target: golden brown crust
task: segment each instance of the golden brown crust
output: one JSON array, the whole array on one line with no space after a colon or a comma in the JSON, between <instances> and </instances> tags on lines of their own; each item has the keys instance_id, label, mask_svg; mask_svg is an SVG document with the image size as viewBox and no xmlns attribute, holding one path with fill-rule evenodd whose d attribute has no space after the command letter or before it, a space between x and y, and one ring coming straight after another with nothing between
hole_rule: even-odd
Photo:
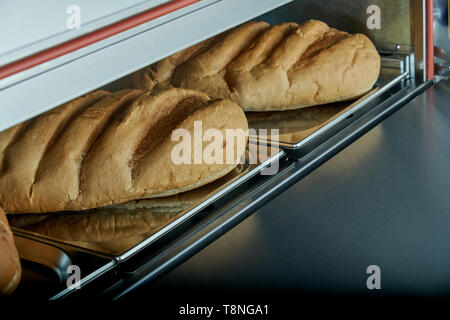
<instances>
[{"instance_id":1,"label":"golden brown crust","mask_svg":"<svg viewBox=\"0 0 450 320\"><path fill-rule=\"evenodd\" d=\"M0 132L0 173L2 172L3 168L2 168L4 156L4 152L3 152L6 148L13 140L16 136L21 130L22 128L26 127L27 123L28 122L23 122L2 132Z\"/></svg>"},{"instance_id":2,"label":"golden brown crust","mask_svg":"<svg viewBox=\"0 0 450 320\"><path fill-rule=\"evenodd\" d=\"M43 207L40 211L56 211L60 208L61 204L76 200L78 198L80 186L80 172L84 159L83 155L88 153L98 136L116 113L128 105L143 92L139 90L124 90L108 96L88 108L75 119L69 123L62 133L48 150L43 157L38 168L35 179L31 189L31 197L34 205Z\"/></svg>"},{"instance_id":3,"label":"golden brown crust","mask_svg":"<svg viewBox=\"0 0 450 320\"><path fill-rule=\"evenodd\" d=\"M247 111L254 111L287 110L351 99L361 95L371 89L378 77L380 65L380 59L375 48L368 38L362 35L350 35L330 28L325 24L318 21L308 21L290 34L265 62L246 72L231 72L228 76L232 87L231 98L243 107Z\"/></svg>"},{"instance_id":4,"label":"golden brown crust","mask_svg":"<svg viewBox=\"0 0 450 320\"><path fill-rule=\"evenodd\" d=\"M299 27L297 23L284 23L269 28L259 36L254 39L250 47L245 50L227 66L227 72L233 74L233 73L246 72L250 71L260 64L265 62L272 52L282 41L287 36L292 33L292 31Z\"/></svg>"},{"instance_id":5,"label":"golden brown crust","mask_svg":"<svg viewBox=\"0 0 450 320\"><path fill-rule=\"evenodd\" d=\"M166 84L166 87L170 82L170 81L176 68L190 59L195 56L207 50L217 41L218 37L213 37L194 45L176 53L167 58L160 61L155 64L153 70L153 74L154 78L160 86Z\"/></svg>"},{"instance_id":6,"label":"golden brown crust","mask_svg":"<svg viewBox=\"0 0 450 320\"><path fill-rule=\"evenodd\" d=\"M351 35L329 27L321 21L311 20L299 26L294 23L286 23L270 27L265 23L251 22L238 27L218 41L210 49L191 57L173 71L173 63L167 75L174 73L171 82L173 86L199 90L214 98L226 98L235 101L246 111L277 111L288 110L352 99L362 95L371 89L377 80L380 69L380 58L372 42L362 34ZM171 61L170 57L158 63L162 69Z\"/></svg>"},{"instance_id":7,"label":"golden brown crust","mask_svg":"<svg viewBox=\"0 0 450 320\"><path fill-rule=\"evenodd\" d=\"M189 47L151 65L131 74L128 78L131 78L131 84L134 88L151 91L154 90L162 90L172 88L171 79L176 68L193 57L207 50L226 34L225 33L205 40L199 43Z\"/></svg>"},{"instance_id":8,"label":"golden brown crust","mask_svg":"<svg viewBox=\"0 0 450 320\"><path fill-rule=\"evenodd\" d=\"M3 158L2 171L0 174L0 203L7 212L27 210L31 201L31 191L39 165L45 153L51 146L69 121L77 116L85 109L101 99L109 93L103 91L97 91L71 101L38 117L32 121L28 121L26 128L9 143L3 151Z\"/></svg>"},{"instance_id":9,"label":"golden brown crust","mask_svg":"<svg viewBox=\"0 0 450 320\"><path fill-rule=\"evenodd\" d=\"M189 88L207 86L208 81L213 85L208 86L212 92L214 86L227 86L223 79L219 74L232 61L242 52L257 35L270 27L266 22L249 22L229 32L224 38L209 49L201 54L194 57L178 67L175 71L172 82L175 86ZM225 90L219 89L215 89L219 92L225 92ZM217 97L217 95L211 95L209 96Z\"/></svg>"},{"instance_id":10,"label":"golden brown crust","mask_svg":"<svg viewBox=\"0 0 450 320\"><path fill-rule=\"evenodd\" d=\"M19 255L15 246L13 236L7 220L4 211L0 208L0 281L0 296L11 294L15 290L21 279L21 268Z\"/></svg>"},{"instance_id":11,"label":"golden brown crust","mask_svg":"<svg viewBox=\"0 0 450 320\"><path fill-rule=\"evenodd\" d=\"M134 187L134 171L144 156L139 156L141 160L136 158L136 151L152 129L163 124L169 118L172 112L176 112L178 104L186 98L196 98L204 103L208 101L208 96L202 93L189 90L172 89L153 95L147 93L136 99L124 115L111 124L99 138L86 158L82 174L82 190L80 194L80 202L87 204L80 209L77 202L71 206L71 210L85 209L115 203L121 203L133 199L145 197L145 191ZM172 163L169 152L169 163L165 162L158 170L159 172ZM145 184L152 182L155 178L151 177ZM156 147L148 145L147 149ZM168 176L163 176L162 179L168 179ZM162 154L156 154L158 159ZM156 129L155 135L160 132ZM153 150L147 150L150 154ZM157 144L162 142L157 140ZM109 174L114 171L114 175Z\"/></svg>"},{"instance_id":12,"label":"golden brown crust","mask_svg":"<svg viewBox=\"0 0 450 320\"><path fill-rule=\"evenodd\" d=\"M192 137L194 136L194 130L195 122L201 120L203 133L211 129L215 129L220 131L224 139L220 143L223 147L223 157L216 163L205 165L205 163L199 164L195 164L195 148L193 138L191 144L191 150L194 150L191 154L191 164L183 164L175 165L171 160L171 153L178 141L171 141L169 136L152 152L142 159L136 167L136 177L134 187L146 193L141 198L157 197L168 196L177 193L194 189L211 181L211 176L213 181L223 176L229 172L234 168L245 151L246 143L246 139L240 139L243 144L238 143L238 139L230 138L226 136L226 130L242 130L242 134L246 134L248 127L245 115L239 107L235 103L228 100L220 100L211 103L208 107L199 110L184 120L177 128L183 128L189 132ZM225 158L229 155L233 157L232 162ZM150 177L153 177L153 184L149 184ZM234 146L230 151L226 146Z\"/></svg>"},{"instance_id":13,"label":"golden brown crust","mask_svg":"<svg viewBox=\"0 0 450 320\"><path fill-rule=\"evenodd\" d=\"M32 121L13 140L11 132L6 132L4 140L11 140L4 151L4 165L0 177L0 203L8 213L33 213L67 211L78 211L143 198L167 196L193 189L221 177L233 169L244 152L245 145L234 145L234 160L222 164L196 163L193 159L195 151L191 153L191 164L175 164L172 160L172 150L180 142L171 140L172 130L184 129L194 138L194 121L202 122L204 132L211 128L220 130L224 137L226 129L242 129L246 135L248 127L244 113L235 102L221 100L213 101L204 93L187 89L171 89L148 94L138 90L125 90L106 97L97 103L82 97ZM224 146L232 141L224 140Z\"/></svg>"}]
</instances>

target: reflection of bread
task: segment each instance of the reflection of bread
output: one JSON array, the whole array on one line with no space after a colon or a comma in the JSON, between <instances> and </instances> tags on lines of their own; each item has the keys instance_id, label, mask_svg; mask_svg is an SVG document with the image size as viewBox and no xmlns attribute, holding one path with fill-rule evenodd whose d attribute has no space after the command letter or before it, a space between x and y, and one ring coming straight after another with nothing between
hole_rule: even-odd
<instances>
[{"instance_id":1,"label":"reflection of bread","mask_svg":"<svg viewBox=\"0 0 450 320\"><path fill-rule=\"evenodd\" d=\"M128 243L126 239L132 238L155 231L168 223L184 211L239 174L242 170L242 165L238 165L235 169L225 176L200 188L169 197L161 198L137 200L122 204L97 208L80 212L67 212L61 213L8 215L11 226L28 230L58 239L68 241L104 243L104 247L111 241Z\"/></svg>"},{"instance_id":2,"label":"reflection of bread","mask_svg":"<svg viewBox=\"0 0 450 320\"><path fill-rule=\"evenodd\" d=\"M101 208L78 212L49 214L29 215L11 215L9 219L12 227L18 227L35 232L39 234L62 240L67 240L87 242L91 242L108 241L114 239L120 239L144 233L159 227L172 219L177 214L173 213L154 213L150 210L144 208L140 209L129 210L122 208L109 207L111 208Z\"/></svg>"},{"instance_id":3,"label":"reflection of bread","mask_svg":"<svg viewBox=\"0 0 450 320\"><path fill-rule=\"evenodd\" d=\"M234 168L245 149L245 145L227 140L225 129L247 129L247 122L244 114L237 104L226 100L210 100L206 94L194 90L170 89L153 94L135 90L125 90L112 94L96 92L74 100L39 117L26 123L18 129L11 129L0 133L0 144L4 149L0 151L2 155L2 170L0 174L0 204L9 213L33 213L72 210L81 210L143 198L167 196L196 188L224 175ZM183 128L194 137L194 121L201 121L203 131L213 128L219 130L223 135L224 160L228 151L233 151L233 163L194 164L194 152L190 155L191 164L176 165L172 160L172 149L180 142L171 140L171 133L178 128ZM194 150L194 138L189 145Z\"/></svg>"},{"instance_id":4,"label":"reflection of bread","mask_svg":"<svg viewBox=\"0 0 450 320\"><path fill-rule=\"evenodd\" d=\"M112 239L108 241L92 242L87 242L89 243L83 242L81 243L77 241L68 241L68 243L78 246L84 247L88 249L97 251L108 254L117 255L121 254L135 246L150 236L146 234L138 234L140 235L133 236L126 238L116 239ZM154 228L150 233L156 232L160 228Z\"/></svg>"},{"instance_id":5,"label":"reflection of bread","mask_svg":"<svg viewBox=\"0 0 450 320\"><path fill-rule=\"evenodd\" d=\"M21 276L21 267L18 253L14 243L13 235L7 221L5 214L0 207L0 295L6 295L12 293L20 282Z\"/></svg>"},{"instance_id":6,"label":"reflection of bread","mask_svg":"<svg viewBox=\"0 0 450 320\"><path fill-rule=\"evenodd\" d=\"M246 111L267 111L295 109L315 105L353 99L369 91L377 80L380 69L380 58L372 42L362 34L353 35L330 28L323 22L312 20L299 26L294 23L286 23L270 27L266 22L253 22L247 23L226 33L207 50L189 51L187 62L168 57L153 68L159 68L158 73L154 73L156 82L164 82L171 76L171 84L175 86L200 90L213 97L231 99L236 102ZM157 74L165 74L159 81ZM166 72L161 71L164 65L170 65L165 68Z\"/></svg>"},{"instance_id":7,"label":"reflection of bread","mask_svg":"<svg viewBox=\"0 0 450 320\"><path fill-rule=\"evenodd\" d=\"M250 128L257 130L259 137L264 138L269 137L271 132L270 129L278 129L279 135L279 140L285 142L297 142L306 137L327 121L329 120L348 106L348 103L335 103L322 106L320 108L316 107L311 107L295 110L272 112L251 112L246 114ZM262 131L260 129L267 129L267 135Z\"/></svg>"}]
</instances>

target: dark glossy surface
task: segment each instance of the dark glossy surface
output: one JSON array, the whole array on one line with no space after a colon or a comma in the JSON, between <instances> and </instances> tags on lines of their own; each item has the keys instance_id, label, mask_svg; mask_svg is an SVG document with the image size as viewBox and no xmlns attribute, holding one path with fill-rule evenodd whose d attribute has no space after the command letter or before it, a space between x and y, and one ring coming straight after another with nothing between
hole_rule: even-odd
<instances>
[{"instance_id":1,"label":"dark glossy surface","mask_svg":"<svg viewBox=\"0 0 450 320\"><path fill-rule=\"evenodd\" d=\"M316 170L189 260L152 285L143 286L135 293L156 292L165 289L177 291L188 290L212 294L224 289L255 289L259 291L284 290L290 289L303 292L374 294L366 288L366 267L375 264L381 267L381 290L376 294L395 295L450 295L450 84L442 82L416 98Z\"/></svg>"}]
</instances>

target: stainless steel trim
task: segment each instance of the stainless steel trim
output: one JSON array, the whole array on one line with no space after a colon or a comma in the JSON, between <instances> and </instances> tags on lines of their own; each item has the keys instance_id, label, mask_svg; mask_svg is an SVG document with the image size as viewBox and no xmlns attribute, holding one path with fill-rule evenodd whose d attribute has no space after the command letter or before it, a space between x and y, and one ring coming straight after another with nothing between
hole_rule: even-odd
<instances>
[{"instance_id":1,"label":"stainless steel trim","mask_svg":"<svg viewBox=\"0 0 450 320\"><path fill-rule=\"evenodd\" d=\"M396 56L385 56L387 57L382 57L382 64L383 68L392 68L400 70L401 74L402 73L407 71L407 59L402 59Z\"/></svg>"},{"instance_id":2,"label":"stainless steel trim","mask_svg":"<svg viewBox=\"0 0 450 320\"><path fill-rule=\"evenodd\" d=\"M415 65L415 74L418 79L424 82L426 81L426 16L426 0L410 0L411 14L411 37L412 43L414 47Z\"/></svg>"}]
</instances>

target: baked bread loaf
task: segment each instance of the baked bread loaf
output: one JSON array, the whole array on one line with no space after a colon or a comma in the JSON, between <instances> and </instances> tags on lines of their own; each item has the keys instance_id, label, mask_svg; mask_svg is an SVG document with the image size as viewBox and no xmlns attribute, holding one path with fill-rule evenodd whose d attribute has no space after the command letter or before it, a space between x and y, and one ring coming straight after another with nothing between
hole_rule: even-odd
<instances>
[{"instance_id":1,"label":"baked bread loaf","mask_svg":"<svg viewBox=\"0 0 450 320\"><path fill-rule=\"evenodd\" d=\"M244 114L237 104L228 100L212 100L204 93L187 89L170 89L153 94L137 90L124 90L111 94L104 92L94 92L65 104L19 126L0 133L1 158L0 185L0 204L8 213L35 213L65 211L78 211L111 204L122 203L136 199L168 196L196 188L223 176L234 168L245 150L245 145L236 141L239 137L226 137L225 129L240 129L247 133L247 121ZM172 160L172 151L179 141L171 141L171 132L176 129L184 129L194 137L194 121L201 121L203 131L213 128L221 131L225 141L220 141L224 149L222 163L195 163L193 151L190 156L191 163L175 164ZM191 149L196 150L192 138Z\"/></svg>"},{"instance_id":2,"label":"baked bread loaf","mask_svg":"<svg viewBox=\"0 0 450 320\"><path fill-rule=\"evenodd\" d=\"M4 212L0 207L0 296L11 294L15 290L21 279L21 267L19 255L15 246L13 236Z\"/></svg>"},{"instance_id":3,"label":"baked bread loaf","mask_svg":"<svg viewBox=\"0 0 450 320\"><path fill-rule=\"evenodd\" d=\"M380 67L380 57L374 45L365 35L359 34L352 35L329 27L321 21L311 20L299 26L295 23L288 23L272 26L264 22L250 22L236 28L215 39L207 45L200 45L203 50L187 49L163 60L150 67L153 81L149 87L153 88L157 83L163 87L172 86L199 90L215 98L231 99L236 102L246 111L281 111L353 99L371 90L379 75ZM147 87L146 82L138 80L149 73L149 69L136 73L135 80L137 87Z\"/></svg>"}]
</instances>

